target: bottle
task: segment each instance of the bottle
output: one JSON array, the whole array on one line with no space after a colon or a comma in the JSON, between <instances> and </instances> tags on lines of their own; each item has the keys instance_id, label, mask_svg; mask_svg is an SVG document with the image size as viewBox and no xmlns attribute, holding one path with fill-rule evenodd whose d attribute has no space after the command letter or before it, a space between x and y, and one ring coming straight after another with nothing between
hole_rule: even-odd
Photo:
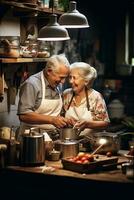
<instances>
[{"instance_id":1,"label":"bottle","mask_svg":"<svg viewBox=\"0 0 134 200\"><path fill-rule=\"evenodd\" d=\"M9 152L9 163L7 164L11 165L15 165L17 160L17 157L16 144L15 132L13 131L13 127L11 127L10 143Z\"/></svg>"},{"instance_id":2,"label":"bottle","mask_svg":"<svg viewBox=\"0 0 134 200\"><path fill-rule=\"evenodd\" d=\"M5 167L6 165L6 158L5 160L6 156L7 146L6 144L0 144L0 169Z\"/></svg>"}]
</instances>

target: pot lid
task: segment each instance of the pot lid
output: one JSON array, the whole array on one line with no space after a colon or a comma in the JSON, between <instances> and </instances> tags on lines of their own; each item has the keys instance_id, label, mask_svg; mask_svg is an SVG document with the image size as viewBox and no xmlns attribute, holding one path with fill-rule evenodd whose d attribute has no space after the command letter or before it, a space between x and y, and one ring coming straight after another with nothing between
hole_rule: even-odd
<instances>
[{"instance_id":1,"label":"pot lid","mask_svg":"<svg viewBox=\"0 0 134 200\"><path fill-rule=\"evenodd\" d=\"M111 132L104 131L100 132L94 133L94 136L97 137L114 137L118 135L119 134Z\"/></svg>"},{"instance_id":2,"label":"pot lid","mask_svg":"<svg viewBox=\"0 0 134 200\"><path fill-rule=\"evenodd\" d=\"M69 139L71 138L68 138L64 139L62 142L61 140L61 144L69 145L74 144L76 144L80 141Z\"/></svg>"}]
</instances>

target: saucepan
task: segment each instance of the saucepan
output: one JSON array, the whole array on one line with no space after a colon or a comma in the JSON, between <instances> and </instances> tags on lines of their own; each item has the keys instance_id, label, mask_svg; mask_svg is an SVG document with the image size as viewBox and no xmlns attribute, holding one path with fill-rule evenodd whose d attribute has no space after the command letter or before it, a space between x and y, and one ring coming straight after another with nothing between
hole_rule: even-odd
<instances>
[{"instance_id":1,"label":"saucepan","mask_svg":"<svg viewBox=\"0 0 134 200\"><path fill-rule=\"evenodd\" d=\"M103 146L98 152L98 153L103 154L107 154L105 153L110 152L113 154L111 155L116 155L117 153L120 149L120 142L121 140L120 133L118 134L110 132L109 132L103 131L105 132L99 132L94 134L94 141L90 140L92 141L90 141L92 150L94 150L99 146L101 145L101 139L105 139L106 141L105 145L103 145Z\"/></svg>"},{"instance_id":2,"label":"saucepan","mask_svg":"<svg viewBox=\"0 0 134 200\"><path fill-rule=\"evenodd\" d=\"M74 127L66 127L59 129L59 140L55 141L55 148L61 152L61 157L64 158L72 156L76 156L79 152L79 144L81 141L79 138L80 131Z\"/></svg>"},{"instance_id":3,"label":"saucepan","mask_svg":"<svg viewBox=\"0 0 134 200\"><path fill-rule=\"evenodd\" d=\"M79 138L80 132L77 128L69 127L65 127L60 129L59 130L59 139L62 140L66 140L66 138L69 138L71 140L78 140Z\"/></svg>"},{"instance_id":4,"label":"saucepan","mask_svg":"<svg viewBox=\"0 0 134 200\"><path fill-rule=\"evenodd\" d=\"M81 141L77 140L74 140L67 138L64 140L59 140L55 141L55 149L61 152L61 157L63 158L76 156L79 152L79 142Z\"/></svg>"}]
</instances>

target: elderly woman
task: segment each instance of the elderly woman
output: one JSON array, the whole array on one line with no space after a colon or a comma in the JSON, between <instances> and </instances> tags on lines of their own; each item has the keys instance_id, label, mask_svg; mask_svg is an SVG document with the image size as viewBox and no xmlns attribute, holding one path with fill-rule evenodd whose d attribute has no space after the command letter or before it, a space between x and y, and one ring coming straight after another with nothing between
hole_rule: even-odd
<instances>
[{"instance_id":1,"label":"elderly woman","mask_svg":"<svg viewBox=\"0 0 134 200\"><path fill-rule=\"evenodd\" d=\"M97 91L92 88L93 83L96 78L97 78L97 74L96 69L92 67L88 64L83 62L76 62L72 64L71 63L70 70L69 81L71 85L72 88L66 89L63 94L64 103L65 117L69 119L68 120L69 124L76 127L77 128L81 131L81 135L84 134L89 135L95 131L95 132L101 129L101 130L106 128L110 122L105 102L101 94Z\"/></svg>"}]
</instances>

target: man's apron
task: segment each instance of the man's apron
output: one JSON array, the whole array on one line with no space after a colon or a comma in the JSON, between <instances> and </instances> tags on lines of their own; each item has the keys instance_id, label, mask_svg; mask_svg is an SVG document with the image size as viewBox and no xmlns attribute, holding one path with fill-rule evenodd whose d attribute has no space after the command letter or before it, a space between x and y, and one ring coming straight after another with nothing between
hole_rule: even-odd
<instances>
[{"instance_id":1,"label":"man's apron","mask_svg":"<svg viewBox=\"0 0 134 200\"><path fill-rule=\"evenodd\" d=\"M35 110L36 113L52 116L58 116L60 114L62 106L62 99L60 93L59 96L61 98L57 99L45 99L45 83L43 71L41 73L42 94L42 98L41 103L37 110ZM55 129L55 126L54 126L50 124L30 124L21 122L20 129L20 134L24 133L26 129L31 129L29 128L35 127L40 128L46 130L51 130Z\"/></svg>"}]
</instances>

